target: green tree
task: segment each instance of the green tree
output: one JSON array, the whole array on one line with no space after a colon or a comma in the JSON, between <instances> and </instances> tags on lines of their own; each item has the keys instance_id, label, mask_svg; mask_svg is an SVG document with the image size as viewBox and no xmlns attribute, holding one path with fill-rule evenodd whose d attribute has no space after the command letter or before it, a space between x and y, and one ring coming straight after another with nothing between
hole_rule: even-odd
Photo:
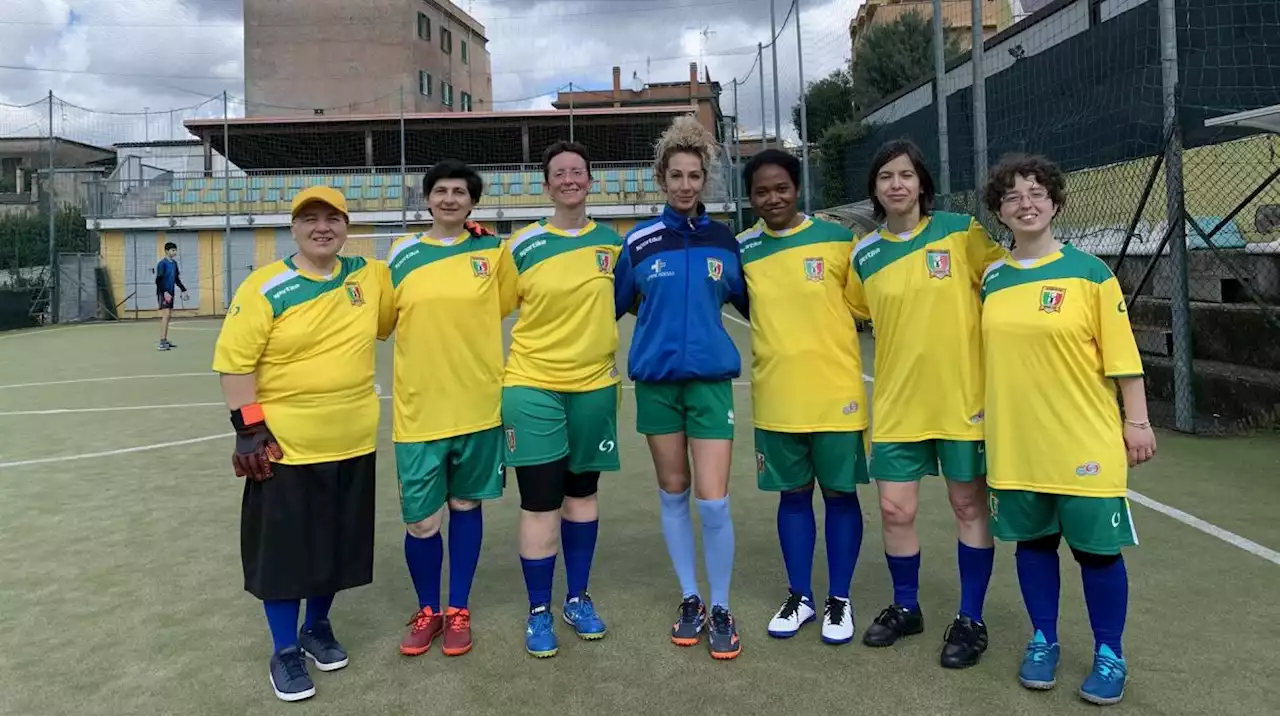
<instances>
[{"instance_id":1,"label":"green tree","mask_svg":"<svg viewBox=\"0 0 1280 716\"><path fill-rule=\"evenodd\" d=\"M846 69L837 69L827 76L808 85L805 92L805 98L807 109L808 136L812 139L821 138L828 128L838 122L851 119L853 115L853 90L850 76ZM801 130L801 105L797 102L792 108L792 123L798 135Z\"/></svg>"},{"instance_id":2,"label":"green tree","mask_svg":"<svg viewBox=\"0 0 1280 716\"><path fill-rule=\"evenodd\" d=\"M0 272L0 276L13 283L24 283L27 273L19 270L48 265L49 250L48 235L48 214L42 210L0 216ZM90 234L82 212L74 207L64 206L58 208L54 218L57 252L85 252L90 250Z\"/></svg>"},{"instance_id":3,"label":"green tree","mask_svg":"<svg viewBox=\"0 0 1280 716\"><path fill-rule=\"evenodd\" d=\"M866 112L881 100L933 74L934 63L932 22L913 10L892 22L873 26L866 31L851 61L850 76L852 99L855 112ZM945 56L950 60L962 51L954 35L945 35Z\"/></svg>"},{"instance_id":4,"label":"green tree","mask_svg":"<svg viewBox=\"0 0 1280 716\"><path fill-rule=\"evenodd\" d=\"M851 187L846 186L847 173L845 169L846 159L852 147L867 135L868 129L865 124L847 119L835 123L826 129L818 143L823 186L822 206L831 207L846 203L852 194Z\"/></svg>"}]
</instances>

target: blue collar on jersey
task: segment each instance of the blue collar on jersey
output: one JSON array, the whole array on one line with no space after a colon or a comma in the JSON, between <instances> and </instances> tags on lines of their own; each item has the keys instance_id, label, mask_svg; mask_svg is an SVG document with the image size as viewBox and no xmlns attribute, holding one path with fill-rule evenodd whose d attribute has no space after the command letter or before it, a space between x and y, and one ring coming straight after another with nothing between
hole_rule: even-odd
<instances>
[{"instance_id":1,"label":"blue collar on jersey","mask_svg":"<svg viewBox=\"0 0 1280 716\"><path fill-rule=\"evenodd\" d=\"M666 227L682 234L693 234L700 233L708 227L711 221L706 211L705 204L698 202L698 213L693 217L688 217L677 211L669 204L665 205L662 215L662 221Z\"/></svg>"}]
</instances>

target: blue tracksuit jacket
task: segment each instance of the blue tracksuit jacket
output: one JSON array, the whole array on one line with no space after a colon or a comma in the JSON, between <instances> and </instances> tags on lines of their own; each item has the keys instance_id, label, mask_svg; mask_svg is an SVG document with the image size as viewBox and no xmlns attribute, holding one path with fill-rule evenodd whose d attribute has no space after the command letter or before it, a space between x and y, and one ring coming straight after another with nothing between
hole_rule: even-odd
<instances>
[{"instance_id":1,"label":"blue tracksuit jacket","mask_svg":"<svg viewBox=\"0 0 1280 716\"><path fill-rule=\"evenodd\" d=\"M635 309L637 321L628 356L628 375L632 380L646 382L670 382L690 380L716 381L737 378L741 373L741 356L724 326L721 311L725 303L732 303L744 318L749 318L747 291L736 237L726 225L711 220L700 205L698 217L685 217L667 205L661 217L636 227L628 234L615 268L615 304L617 317Z\"/></svg>"}]
</instances>

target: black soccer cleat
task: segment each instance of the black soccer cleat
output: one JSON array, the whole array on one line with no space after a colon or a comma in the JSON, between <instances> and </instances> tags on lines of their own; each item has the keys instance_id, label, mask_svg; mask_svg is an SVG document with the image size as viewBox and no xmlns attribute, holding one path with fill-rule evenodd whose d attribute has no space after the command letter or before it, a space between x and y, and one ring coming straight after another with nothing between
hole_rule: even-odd
<instances>
[{"instance_id":1,"label":"black soccer cleat","mask_svg":"<svg viewBox=\"0 0 1280 716\"><path fill-rule=\"evenodd\" d=\"M348 665L348 657L345 650L335 637L329 619L321 619L309 628L305 626L301 629L299 636L299 643L304 655L312 660L320 671L333 671L343 668Z\"/></svg>"},{"instance_id":2,"label":"black soccer cleat","mask_svg":"<svg viewBox=\"0 0 1280 716\"><path fill-rule=\"evenodd\" d=\"M941 666L950 669L962 669L976 666L988 645L988 635L986 626L981 622L975 621L964 615L958 615L946 630L941 655Z\"/></svg>"},{"instance_id":3,"label":"black soccer cleat","mask_svg":"<svg viewBox=\"0 0 1280 716\"><path fill-rule=\"evenodd\" d=\"M883 610L875 619L864 635L863 640L864 645L874 647L882 647L893 646L901 637L919 634L924 631L923 615L919 607L909 609L900 605L893 604Z\"/></svg>"},{"instance_id":4,"label":"black soccer cleat","mask_svg":"<svg viewBox=\"0 0 1280 716\"><path fill-rule=\"evenodd\" d=\"M303 700L315 696L315 686L307 671L303 652L296 646L283 649L272 656L270 663L270 679L274 693L281 700L290 702Z\"/></svg>"}]
</instances>

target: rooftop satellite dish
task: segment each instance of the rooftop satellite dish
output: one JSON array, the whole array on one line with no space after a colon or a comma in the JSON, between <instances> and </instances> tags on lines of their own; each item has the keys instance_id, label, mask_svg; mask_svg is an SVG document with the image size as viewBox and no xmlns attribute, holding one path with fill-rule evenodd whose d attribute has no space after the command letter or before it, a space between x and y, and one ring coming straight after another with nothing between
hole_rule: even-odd
<instances>
[{"instance_id":1,"label":"rooftop satellite dish","mask_svg":"<svg viewBox=\"0 0 1280 716\"><path fill-rule=\"evenodd\" d=\"M638 76L638 73L633 71L632 85L631 86L633 91L637 93L641 92L644 88L644 83L642 79Z\"/></svg>"}]
</instances>

